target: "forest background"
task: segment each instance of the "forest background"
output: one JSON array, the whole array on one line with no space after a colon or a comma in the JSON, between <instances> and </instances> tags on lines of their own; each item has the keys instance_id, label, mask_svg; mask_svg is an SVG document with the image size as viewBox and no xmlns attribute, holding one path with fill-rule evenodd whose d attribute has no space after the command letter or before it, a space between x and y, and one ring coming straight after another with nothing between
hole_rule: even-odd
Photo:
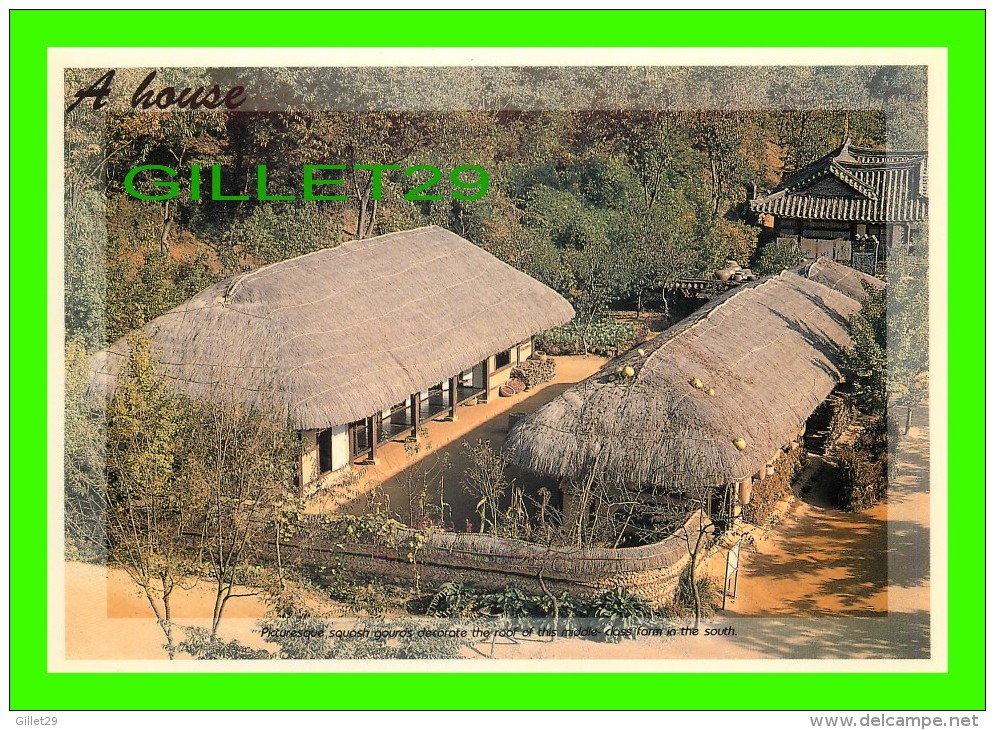
<instances>
[{"instance_id":1,"label":"forest background","mask_svg":"<svg viewBox=\"0 0 995 730\"><path fill-rule=\"evenodd\" d=\"M245 85L249 102L237 110L132 110L126 91L137 87L149 69L118 69L111 104L99 113L82 104L66 117L66 336L91 351L105 346L220 280L257 267L357 239L427 225L445 227L564 294L582 317L594 318L612 309L666 304L662 291L679 278L708 277L728 259L757 264L763 249L758 227L750 224L745 204L752 188L771 189L783 175L828 153L848 137L861 146L926 149L925 70L918 67L849 67L737 67L167 69L158 71L156 88ZM253 192L257 165L266 165L271 193L299 193L302 164L347 164L347 201L191 201L188 187L173 201L141 201L125 193L123 177L138 164L168 165L188 175L191 164L223 166L225 194ZM455 198L446 184L438 185L439 201L408 201L403 197L419 180L386 172L381 200L374 200L370 172L351 170L359 163L483 167L491 177L487 194L475 202ZM104 70L80 69L65 74L66 106Z\"/></svg>"}]
</instances>

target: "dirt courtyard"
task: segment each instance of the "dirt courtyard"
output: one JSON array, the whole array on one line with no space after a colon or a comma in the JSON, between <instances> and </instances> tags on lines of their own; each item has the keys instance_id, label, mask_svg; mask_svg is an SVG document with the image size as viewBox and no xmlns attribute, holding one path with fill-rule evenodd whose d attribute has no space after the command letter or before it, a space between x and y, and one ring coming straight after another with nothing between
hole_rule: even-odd
<instances>
[{"instance_id":1,"label":"dirt courtyard","mask_svg":"<svg viewBox=\"0 0 995 730\"><path fill-rule=\"evenodd\" d=\"M732 616L865 616L886 615L888 608L887 597L887 502L882 502L860 513L843 512L835 507L835 485L831 466L817 464L812 470L807 493L795 500L776 529L766 533L751 547L744 547L737 596L727 604L726 614Z\"/></svg>"},{"instance_id":2,"label":"dirt courtyard","mask_svg":"<svg viewBox=\"0 0 995 730\"><path fill-rule=\"evenodd\" d=\"M479 517L476 512L476 499L461 486L470 463L461 442L487 441L495 450L500 448L508 432L509 415L513 413L530 413L580 381L599 371L608 359L598 356L555 356L556 372L553 380L511 397L493 397L490 402L457 408L457 421L436 420L426 424L427 435L419 441L417 453L400 441L391 442L378 449L377 465L364 467L359 483L350 489L346 498L323 502L318 509L361 514L368 508L370 492L380 488L391 510L401 521L411 524L411 500L425 486L428 501L454 530L464 531L468 522L479 527ZM509 472L520 485L528 481L521 472L510 467Z\"/></svg>"}]
</instances>

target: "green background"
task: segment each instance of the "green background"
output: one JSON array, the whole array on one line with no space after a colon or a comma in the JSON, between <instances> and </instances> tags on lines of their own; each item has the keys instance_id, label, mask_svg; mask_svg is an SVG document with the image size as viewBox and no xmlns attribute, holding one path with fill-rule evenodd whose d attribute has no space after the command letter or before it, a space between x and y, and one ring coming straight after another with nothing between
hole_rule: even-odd
<instances>
[{"instance_id":1,"label":"green background","mask_svg":"<svg viewBox=\"0 0 995 730\"><path fill-rule=\"evenodd\" d=\"M68 11L14 11L10 13L11 184L10 289L11 374L10 577L10 709L256 709L409 708L830 709L980 709L984 707L984 500L984 11ZM945 47L949 64L949 373L958 386L949 390L949 525L949 579L949 672L930 674L706 674L689 686L677 674L334 674L51 674L46 672L46 481L41 465L46 464L46 184L63 185L46 179L46 56L48 47L187 46L196 39L214 46L314 46L317 38L338 46L788 46L846 46Z\"/></svg>"}]
</instances>

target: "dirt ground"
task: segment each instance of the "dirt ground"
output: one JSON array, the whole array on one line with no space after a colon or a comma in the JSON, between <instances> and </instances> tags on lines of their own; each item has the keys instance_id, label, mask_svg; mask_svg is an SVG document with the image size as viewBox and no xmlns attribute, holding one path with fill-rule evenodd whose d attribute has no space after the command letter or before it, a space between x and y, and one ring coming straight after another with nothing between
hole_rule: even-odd
<instances>
[{"instance_id":1,"label":"dirt ground","mask_svg":"<svg viewBox=\"0 0 995 730\"><path fill-rule=\"evenodd\" d=\"M838 512L829 501L827 484L815 484L806 497L795 502L771 534L743 554L737 598L724 610L701 625L702 635L626 640L616 645L580 639L541 640L535 639L498 640L494 648L495 659L606 659L611 660L924 658L930 652L929 555L929 437L923 413L897 449L898 474L886 502L857 514ZM70 561L66 566L66 650L68 659L165 659L162 634L145 600L122 571ZM235 600L222 625L222 636L255 647L274 648L261 640L255 625L267 608L257 597ZM177 621L184 625L208 626L213 595L203 583L176 596ZM732 627L736 635L703 636L704 629ZM469 654L481 657L490 656L490 645L477 645Z\"/></svg>"},{"instance_id":2,"label":"dirt ground","mask_svg":"<svg viewBox=\"0 0 995 730\"><path fill-rule=\"evenodd\" d=\"M370 491L381 488L391 509L400 520L410 524L412 495L425 488L431 505L443 514L452 529L465 530L468 521L479 526L479 519L475 507L477 501L460 486L469 462L461 443L466 442L488 441L495 450L501 447L508 431L510 413L530 413L583 379L595 373L608 361L605 357L589 356L555 356L556 374L552 381L511 397L494 397L489 403L458 407L456 422L439 420L426 423L427 434L420 442L416 454L399 442L391 442L378 449L378 464L364 468L359 484L351 490L348 500L334 503L326 501L316 509L362 514L368 508ZM517 473L517 483L525 484L523 476Z\"/></svg>"},{"instance_id":3,"label":"dirt ground","mask_svg":"<svg viewBox=\"0 0 995 730\"><path fill-rule=\"evenodd\" d=\"M776 529L763 534L754 547L743 549L737 596L726 605L728 616L884 616L888 611L887 531L888 505L884 501L860 513L843 512L835 508L835 485L831 468L823 464L813 467L808 493L794 501ZM823 461L817 455L810 460Z\"/></svg>"},{"instance_id":4,"label":"dirt ground","mask_svg":"<svg viewBox=\"0 0 995 730\"><path fill-rule=\"evenodd\" d=\"M157 622L146 598L124 571L103 566L78 562L67 562L65 574L66 624L66 659L168 659L164 649L165 637ZM232 599L221 624L224 639L236 639L255 648L265 648L255 623L266 614L267 606L256 597ZM201 583L186 590L178 590L173 599L174 622L183 626L210 627L214 596L208 584Z\"/></svg>"}]
</instances>

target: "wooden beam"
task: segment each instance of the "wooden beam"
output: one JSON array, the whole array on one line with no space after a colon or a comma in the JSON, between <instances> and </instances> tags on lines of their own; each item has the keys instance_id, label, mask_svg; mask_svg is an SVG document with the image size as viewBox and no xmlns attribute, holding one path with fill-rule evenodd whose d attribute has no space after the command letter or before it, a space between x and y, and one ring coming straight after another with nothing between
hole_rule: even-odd
<instances>
[{"instance_id":1,"label":"wooden beam","mask_svg":"<svg viewBox=\"0 0 995 730\"><path fill-rule=\"evenodd\" d=\"M412 431L411 435L414 440L417 441L418 437L420 413L420 393L413 393L410 397L410 419L412 426Z\"/></svg>"},{"instance_id":2,"label":"wooden beam","mask_svg":"<svg viewBox=\"0 0 995 730\"><path fill-rule=\"evenodd\" d=\"M489 368L490 358L488 357L482 361L483 375L482 381L483 391L483 402L487 402L489 399L490 383L490 377Z\"/></svg>"},{"instance_id":3,"label":"wooden beam","mask_svg":"<svg viewBox=\"0 0 995 730\"><path fill-rule=\"evenodd\" d=\"M369 417L367 425L369 445L370 445L369 464L376 464L376 455L378 435L377 422L382 416L378 413Z\"/></svg>"},{"instance_id":4,"label":"wooden beam","mask_svg":"<svg viewBox=\"0 0 995 730\"><path fill-rule=\"evenodd\" d=\"M453 376L449 379L450 393L450 405L449 420L455 422L456 420L456 410L458 394L457 381L457 376Z\"/></svg>"}]
</instances>

